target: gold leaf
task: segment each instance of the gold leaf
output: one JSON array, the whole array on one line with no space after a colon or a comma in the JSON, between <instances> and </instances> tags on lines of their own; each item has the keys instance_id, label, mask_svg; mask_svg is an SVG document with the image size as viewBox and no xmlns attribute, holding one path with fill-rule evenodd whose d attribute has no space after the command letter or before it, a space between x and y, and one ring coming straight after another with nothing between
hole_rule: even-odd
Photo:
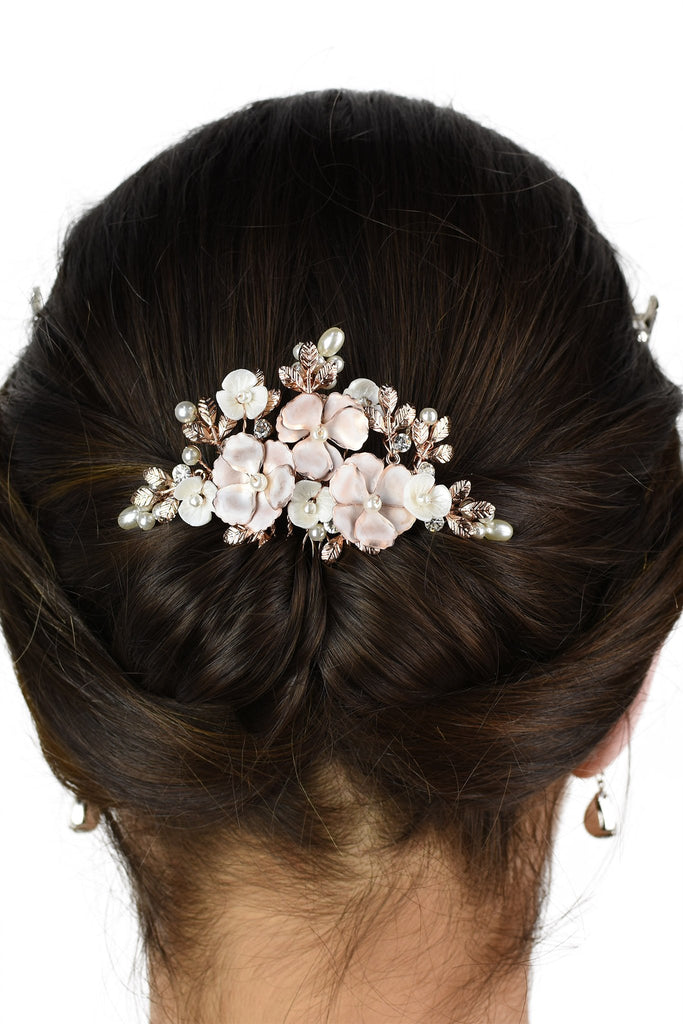
<instances>
[{"instance_id":1,"label":"gold leaf","mask_svg":"<svg viewBox=\"0 0 683 1024\"><path fill-rule=\"evenodd\" d=\"M316 370L313 381L313 388L317 389L325 387L330 387L337 381L337 370L334 364L330 362L327 362Z\"/></svg>"},{"instance_id":2,"label":"gold leaf","mask_svg":"<svg viewBox=\"0 0 683 1024\"><path fill-rule=\"evenodd\" d=\"M414 444L417 449L427 444L429 437L429 424L428 424L421 420L415 420L411 425L410 433Z\"/></svg>"},{"instance_id":3,"label":"gold leaf","mask_svg":"<svg viewBox=\"0 0 683 1024\"><path fill-rule=\"evenodd\" d=\"M396 411L394 415L393 420L395 427L400 428L410 426L414 421L416 414L416 408L407 403L400 406Z\"/></svg>"},{"instance_id":4,"label":"gold leaf","mask_svg":"<svg viewBox=\"0 0 683 1024\"><path fill-rule=\"evenodd\" d=\"M169 497L155 505L153 513L155 518L158 522L167 522L172 520L177 515L180 501L173 497Z\"/></svg>"},{"instance_id":5,"label":"gold leaf","mask_svg":"<svg viewBox=\"0 0 683 1024\"><path fill-rule=\"evenodd\" d=\"M262 386L264 383L264 374L261 369L257 369L254 374L256 378L256 386Z\"/></svg>"},{"instance_id":6,"label":"gold leaf","mask_svg":"<svg viewBox=\"0 0 683 1024\"><path fill-rule=\"evenodd\" d=\"M461 537L469 537L471 534L471 524L459 517L455 517L448 515L446 517L446 523L454 534Z\"/></svg>"},{"instance_id":7,"label":"gold leaf","mask_svg":"<svg viewBox=\"0 0 683 1024\"><path fill-rule=\"evenodd\" d=\"M147 510L154 503L155 495L151 487L145 486L143 485L137 489L131 497L131 503L140 509Z\"/></svg>"},{"instance_id":8,"label":"gold leaf","mask_svg":"<svg viewBox=\"0 0 683 1024\"><path fill-rule=\"evenodd\" d=\"M382 549L375 547L368 546L360 544L355 545L362 551L369 554L378 554Z\"/></svg>"},{"instance_id":9,"label":"gold leaf","mask_svg":"<svg viewBox=\"0 0 683 1024\"><path fill-rule=\"evenodd\" d=\"M214 425L217 411L215 401L210 398L204 398L199 400L197 407L198 416L209 429Z\"/></svg>"},{"instance_id":10,"label":"gold leaf","mask_svg":"<svg viewBox=\"0 0 683 1024\"><path fill-rule=\"evenodd\" d=\"M489 502L481 501L475 501L469 500L460 505L460 513L464 516L471 520L482 520L492 518L495 514L495 506Z\"/></svg>"},{"instance_id":11,"label":"gold leaf","mask_svg":"<svg viewBox=\"0 0 683 1024\"><path fill-rule=\"evenodd\" d=\"M145 480L150 487L155 491L161 490L165 487L170 485L171 479L165 471L159 467L153 467L146 468L143 475Z\"/></svg>"},{"instance_id":12,"label":"gold leaf","mask_svg":"<svg viewBox=\"0 0 683 1024\"><path fill-rule=\"evenodd\" d=\"M385 421L385 417L383 412L375 406L371 406L366 408L365 412L368 419L373 430L388 433Z\"/></svg>"},{"instance_id":13,"label":"gold leaf","mask_svg":"<svg viewBox=\"0 0 683 1024\"><path fill-rule=\"evenodd\" d=\"M232 545L245 542L252 538L248 535L249 531L244 526L238 525L230 525L223 535L223 539L226 544L230 544Z\"/></svg>"},{"instance_id":14,"label":"gold leaf","mask_svg":"<svg viewBox=\"0 0 683 1024\"><path fill-rule=\"evenodd\" d=\"M446 463L452 460L454 452L452 446L448 444L437 446L431 453L431 457L440 463Z\"/></svg>"},{"instance_id":15,"label":"gold leaf","mask_svg":"<svg viewBox=\"0 0 683 1024\"><path fill-rule=\"evenodd\" d=\"M236 425L237 421L227 417L224 413L218 419L217 430L219 437L219 441L223 441Z\"/></svg>"},{"instance_id":16,"label":"gold leaf","mask_svg":"<svg viewBox=\"0 0 683 1024\"><path fill-rule=\"evenodd\" d=\"M273 535L272 531L260 531L252 535L251 540L258 541L259 548L269 541Z\"/></svg>"},{"instance_id":17,"label":"gold leaf","mask_svg":"<svg viewBox=\"0 0 683 1024\"><path fill-rule=\"evenodd\" d=\"M471 487L470 481L460 480L450 486L450 490L453 497L457 502L468 497Z\"/></svg>"},{"instance_id":18,"label":"gold leaf","mask_svg":"<svg viewBox=\"0 0 683 1024\"><path fill-rule=\"evenodd\" d=\"M337 560L342 550L344 541L342 535L330 538L321 549L320 556L323 561L328 562L332 562Z\"/></svg>"},{"instance_id":19,"label":"gold leaf","mask_svg":"<svg viewBox=\"0 0 683 1024\"><path fill-rule=\"evenodd\" d=\"M379 387L378 399L381 406L390 413L394 412L398 398L396 390L389 385L384 384Z\"/></svg>"},{"instance_id":20,"label":"gold leaf","mask_svg":"<svg viewBox=\"0 0 683 1024\"><path fill-rule=\"evenodd\" d=\"M183 424L182 429L184 435L186 439L192 442L203 442L206 440L205 435L205 428L202 423L196 420L191 423Z\"/></svg>"},{"instance_id":21,"label":"gold leaf","mask_svg":"<svg viewBox=\"0 0 683 1024\"><path fill-rule=\"evenodd\" d=\"M306 388L301 374L298 370L294 370L288 366L281 366L278 371L279 376L283 384L290 389L301 392L305 392Z\"/></svg>"},{"instance_id":22,"label":"gold leaf","mask_svg":"<svg viewBox=\"0 0 683 1024\"><path fill-rule=\"evenodd\" d=\"M281 396L281 391L278 389L269 389L267 402L264 409L260 415L264 417L279 404Z\"/></svg>"},{"instance_id":23,"label":"gold leaf","mask_svg":"<svg viewBox=\"0 0 683 1024\"><path fill-rule=\"evenodd\" d=\"M431 432L431 440L434 442L442 441L450 432L451 426L449 416L444 416L437 420L433 426Z\"/></svg>"},{"instance_id":24,"label":"gold leaf","mask_svg":"<svg viewBox=\"0 0 683 1024\"><path fill-rule=\"evenodd\" d=\"M298 361L300 362L302 373L304 377L312 375L318 367L318 359L320 354L315 344L311 342L302 344L299 354Z\"/></svg>"}]
</instances>

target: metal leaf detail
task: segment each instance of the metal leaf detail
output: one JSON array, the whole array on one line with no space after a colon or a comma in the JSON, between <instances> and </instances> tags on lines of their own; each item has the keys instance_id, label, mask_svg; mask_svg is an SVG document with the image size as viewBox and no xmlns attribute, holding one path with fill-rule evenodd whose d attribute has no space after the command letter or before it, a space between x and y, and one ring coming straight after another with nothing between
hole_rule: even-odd
<instances>
[{"instance_id":1,"label":"metal leaf detail","mask_svg":"<svg viewBox=\"0 0 683 1024\"><path fill-rule=\"evenodd\" d=\"M205 441L205 429L201 422L197 420L191 423L183 424L182 429L184 435L187 440L191 442L201 442Z\"/></svg>"},{"instance_id":2,"label":"metal leaf detail","mask_svg":"<svg viewBox=\"0 0 683 1024\"><path fill-rule=\"evenodd\" d=\"M204 398L198 401L197 408L198 416L209 429L214 425L217 411L215 401L210 398Z\"/></svg>"},{"instance_id":3,"label":"metal leaf detail","mask_svg":"<svg viewBox=\"0 0 683 1024\"><path fill-rule=\"evenodd\" d=\"M232 545L245 542L252 539L253 535L245 526L237 525L230 525L223 535L223 539L226 544L230 544Z\"/></svg>"},{"instance_id":4,"label":"metal leaf detail","mask_svg":"<svg viewBox=\"0 0 683 1024\"><path fill-rule=\"evenodd\" d=\"M415 420L411 426L411 436L416 448L418 449L425 446L429 439L429 424L421 420Z\"/></svg>"},{"instance_id":5,"label":"metal leaf detail","mask_svg":"<svg viewBox=\"0 0 683 1024\"><path fill-rule=\"evenodd\" d=\"M449 515L446 518L446 522L449 527L456 536L465 537L470 537L472 532L472 524L466 520Z\"/></svg>"},{"instance_id":6,"label":"metal leaf detail","mask_svg":"<svg viewBox=\"0 0 683 1024\"><path fill-rule=\"evenodd\" d=\"M312 376L318 365L319 352L315 343L306 343L301 346L299 353L299 361L301 365L302 374L304 378Z\"/></svg>"},{"instance_id":7,"label":"metal leaf detail","mask_svg":"<svg viewBox=\"0 0 683 1024\"><path fill-rule=\"evenodd\" d=\"M264 409L260 415L263 417L267 415L273 409L279 404L281 397L281 393L280 389L269 389L267 402Z\"/></svg>"},{"instance_id":8,"label":"metal leaf detail","mask_svg":"<svg viewBox=\"0 0 683 1024\"><path fill-rule=\"evenodd\" d=\"M218 438L219 442L223 441L233 429L236 425L237 421L230 418L223 414L219 418L217 425Z\"/></svg>"},{"instance_id":9,"label":"metal leaf detail","mask_svg":"<svg viewBox=\"0 0 683 1024\"><path fill-rule=\"evenodd\" d=\"M257 369L254 374L256 378L256 386L260 386L264 385L264 374L261 369Z\"/></svg>"},{"instance_id":10,"label":"metal leaf detail","mask_svg":"<svg viewBox=\"0 0 683 1024\"><path fill-rule=\"evenodd\" d=\"M471 485L470 481L462 480L451 485L449 489L455 501L463 500L469 496Z\"/></svg>"},{"instance_id":11,"label":"metal leaf detail","mask_svg":"<svg viewBox=\"0 0 683 1024\"><path fill-rule=\"evenodd\" d=\"M321 559L326 562L332 562L337 560L343 548L344 540L343 536L339 535L328 539L328 540L322 547L320 555Z\"/></svg>"},{"instance_id":12,"label":"metal leaf detail","mask_svg":"<svg viewBox=\"0 0 683 1024\"><path fill-rule=\"evenodd\" d=\"M172 520L177 515L180 501L173 497L169 497L154 506L153 512L155 519L159 522L167 522Z\"/></svg>"},{"instance_id":13,"label":"metal leaf detail","mask_svg":"<svg viewBox=\"0 0 683 1024\"><path fill-rule=\"evenodd\" d=\"M433 426L431 432L431 440L434 442L438 442L444 440L450 432L451 426L449 416L442 416Z\"/></svg>"},{"instance_id":14,"label":"metal leaf detail","mask_svg":"<svg viewBox=\"0 0 683 1024\"><path fill-rule=\"evenodd\" d=\"M147 467L144 472L143 476L148 485L155 491L160 490L167 486L171 486L172 480L164 470L159 467Z\"/></svg>"},{"instance_id":15,"label":"metal leaf detail","mask_svg":"<svg viewBox=\"0 0 683 1024\"><path fill-rule=\"evenodd\" d=\"M383 409L390 413L393 413L398 399L397 393L395 389L389 385L382 385L379 389L378 398L379 402Z\"/></svg>"},{"instance_id":16,"label":"metal leaf detail","mask_svg":"<svg viewBox=\"0 0 683 1024\"><path fill-rule=\"evenodd\" d=\"M143 485L137 489L131 497L131 504L140 509L148 509L154 502L156 496L153 490L149 487Z\"/></svg>"},{"instance_id":17,"label":"metal leaf detail","mask_svg":"<svg viewBox=\"0 0 683 1024\"><path fill-rule=\"evenodd\" d=\"M483 501L466 501L460 507L460 514L471 520L483 520L491 518L495 515L495 506L489 502Z\"/></svg>"},{"instance_id":18,"label":"metal leaf detail","mask_svg":"<svg viewBox=\"0 0 683 1024\"><path fill-rule=\"evenodd\" d=\"M290 389L301 392L305 391L304 381L299 371L289 366L281 366L278 371L279 376L283 384Z\"/></svg>"},{"instance_id":19,"label":"metal leaf detail","mask_svg":"<svg viewBox=\"0 0 683 1024\"><path fill-rule=\"evenodd\" d=\"M402 428L410 426L416 418L416 408L407 403L400 406L395 412L393 418L393 423L396 428Z\"/></svg>"},{"instance_id":20,"label":"metal leaf detail","mask_svg":"<svg viewBox=\"0 0 683 1024\"><path fill-rule=\"evenodd\" d=\"M454 452L453 447L447 443L436 447L431 454L431 458L440 463L446 463L452 460Z\"/></svg>"}]
</instances>

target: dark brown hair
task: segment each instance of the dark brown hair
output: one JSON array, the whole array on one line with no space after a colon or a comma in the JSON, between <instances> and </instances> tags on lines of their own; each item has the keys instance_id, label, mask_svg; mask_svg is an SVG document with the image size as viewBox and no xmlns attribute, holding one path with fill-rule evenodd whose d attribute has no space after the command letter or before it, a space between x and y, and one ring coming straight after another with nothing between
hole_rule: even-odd
<instances>
[{"instance_id":1,"label":"dark brown hair","mask_svg":"<svg viewBox=\"0 0 683 1024\"><path fill-rule=\"evenodd\" d=\"M153 159L71 225L64 242L56 282L0 395L0 612L17 673L52 771L73 791L101 806L133 879L146 941L161 948L182 942L184 909L205 879L204 867L228 837L255 837L317 879L343 878L344 851L353 845L360 804L373 808L377 841L390 847L430 833L458 851L484 889L503 889L523 855L528 808L581 762L625 712L680 611L683 556L683 480L676 420L682 397L633 330L633 305L615 250L596 228L575 189L537 156L452 110L382 92L334 90L261 101L203 127ZM347 333L340 389L358 375L395 386L400 399L451 417L455 460L436 469L438 483L466 479L515 529L508 544L481 543L414 527L376 557L347 545L339 562L328 566L286 533L283 514L275 538L263 545L226 546L220 520L196 530L177 520L146 533L120 531L116 520L147 465L173 466L183 442L173 410L177 401L212 395L231 368L261 368L273 388L293 346L336 324ZM154 835L156 858L147 857L142 836ZM381 437L372 433L366 447L382 457Z\"/></svg>"}]
</instances>

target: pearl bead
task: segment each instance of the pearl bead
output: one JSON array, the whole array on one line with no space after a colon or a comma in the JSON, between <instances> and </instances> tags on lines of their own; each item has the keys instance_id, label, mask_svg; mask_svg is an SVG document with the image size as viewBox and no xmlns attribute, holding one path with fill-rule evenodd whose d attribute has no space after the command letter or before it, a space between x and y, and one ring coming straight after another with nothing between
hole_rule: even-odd
<instances>
[{"instance_id":1,"label":"pearl bead","mask_svg":"<svg viewBox=\"0 0 683 1024\"><path fill-rule=\"evenodd\" d=\"M378 494L372 494L365 503L365 508L369 510L373 510L378 511L382 506L382 500Z\"/></svg>"},{"instance_id":2,"label":"pearl bead","mask_svg":"<svg viewBox=\"0 0 683 1024\"><path fill-rule=\"evenodd\" d=\"M200 507L205 503L205 498L203 494L199 493L195 493L190 496L188 500L190 505L194 507Z\"/></svg>"},{"instance_id":3,"label":"pearl bead","mask_svg":"<svg viewBox=\"0 0 683 1024\"><path fill-rule=\"evenodd\" d=\"M258 473L250 476L249 481L253 489L259 492L265 490L268 485L267 477L263 473Z\"/></svg>"},{"instance_id":4,"label":"pearl bead","mask_svg":"<svg viewBox=\"0 0 683 1024\"><path fill-rule=\"evenodd\" d=\"M323 541L326 537L326 532L324 527L322 524L318 523L308 529L308 535L312 541Z\"/></svg>"},{"instance_id":5,"label":"pearl bead","mask_svg":"<svg viewBox=\"0 0 683 1024\"><path fill-rule=\"evenodd\" d=\"M183 449L181 456L183 463L188 466L195 465L199 460L201 456L199 449L195 446L188 446Z\"/></svg>"},{"instance_id":6,"label":"pearl bead","mask_svg":"<svg viewBox=\"0 0 683 1024\"><path fill-rule=\"evenodd\" d=\"M125 530L130 530L138 527L138 517L139 511L137 507L129 504L119 515L117 521L119 526Z\"/></svg>"},{"instance_id":7,"label":"pearl bead","mask_svg":"<svg viewBox=\"0 0 683 1024\"><path fill-rule=\"evenodd\" d=\"M328 431L324 426L320 425L315 429L312 433L313 438L320 441L325 441L328 437Z\"/></svg>"},{"instance_id":8,"label":"pearl bead","mask_svg":"<svg viewBox=\"0 0 683 1024\"><path fill-rule=\"evenodd\" d=\"M470 536L476 539L482 539L486 536L486 532L485 527L483 522L477 522L472 525Z\"/></svg>"},{"instance_id":9,"label":"pearl bead","mask_svg":"<svg viewBox=\"0 0 683 1024\"><path fill-rule=\"evenodd\" d=\"M237 402L241 404L246 404L250 400L251 396L251 390L244 390L237 393L235 397Z\"/></svg>"},{"instance_id":10,"label":"pearl bead","mask_svg":"<svg viewBox=\"0 0 683 1024\"><path fill-rule=\"evenodd\" d=\"M297 343L293 348L292 352L295 360L299 359L302 343Z\"/></svg>"},{"instance_id":11,"label":"pearl bead","mask_svg":"<svg viewBox=\"0 0 683 1024\"><path fill-rule=\"evenodd\" d=\"M326 361L333 365L337 371L337 373L341 373L343 371L345 364L343 359L341 356L335 355Z\"/></svg>"},{"instance_id":12,"label":"pearl bead","mask_svg":"<svg viewBox=\"0 0 683 1024\"><path fill-rule=\"evenodd\" d=\"M153 528L156 523L155 517L150 512L140 512L138 516L138 525L142 530L147 531Z\"/></svg>"},{"instance_id":13,"label":"pearl bead","mask_svg":"<svg viewBox=\"0 0 683 1024\"><path fill-rule=\"evenodd\" d=\"M344 332L338 328L330 328L323 333L319 339L317 345L318 350L324 357L328 358L334 355L340 350L344 343L345 337Z\"/></svg>"},{"instance_id":14,"label":"pearl bead","mask_svg":"<svg viewBox=\"0 0 683 1024\"><path fill-rule=\"evenodd\" d=\"M439 416L437 410L431 407L425 407L420 411L419 417L421 421L430 424L434 424L438 420Z\"/></svg>"},{"instance_id":15,"label":"pearl bead","mask_svg":"<svg viewBox=\"0 0 683 1024\"><path fill-rule=\"evenodd\" d=\"M485 535L488 540L501 541L506 541L510 539L513 533L513 526L508 522L501 519L492 519L484 522Z\"/></svg>"},{"instance_id":16,"label":"pearl bead","mask_svg":"<svg viewBox=\"0 0 683 1024\"><path fill-rule=\"evenodd\" d=\"M319 368L325 365L327 361L325 357L319 352L316 357L315 366Z\"/></svg>"},{"instance_id":17,"label":"pearl bead","mask_svg":"<svg viewBox=\"0 0 683 1024\"><path fill-rule=\"evenodd\" d=\"M306 514L314 514L317 510L317 506L315 501L310 500L305 503L303 510Z\"/></svg>"},{"instance_id":18,"label":"pearl bead","mask_svg":"<svg viewBox=\"0 0 683 1024\"><path fill-rule=\"evenodd\" d=\"M176 419L182 423L190 423L197 417L197 407L191 402L186 400L178 403L174 410Z\"/></svg>"}]
</instances>

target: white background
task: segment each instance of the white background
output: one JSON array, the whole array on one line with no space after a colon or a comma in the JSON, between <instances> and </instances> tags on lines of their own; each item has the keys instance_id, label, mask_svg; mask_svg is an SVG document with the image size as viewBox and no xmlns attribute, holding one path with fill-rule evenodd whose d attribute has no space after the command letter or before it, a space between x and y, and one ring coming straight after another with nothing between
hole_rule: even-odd
<instances>
[{"instance_id":1,"label":"white background","mask_svg":"<svg viewBox=\"0 0 683 1024\"><path fill-rule=\"evenodd\" d=\"M228 4L119 1L116 5L43 1L5 12L0 77L4 130L0 296L0 370L3 375L25 340L31 287L38 283L47 295L54 275L57 244L70 218L114 187L149 157L191 129L254 99L325 87L381 88L448 103L540 154L578 188L600 227L622 252L639 309L653 291L661 302L651 347L671 378L683 382L681 287L681 122L675 97L682 94L676 6L670 3L412 3L402 11L389 3L263 3L232 10ZM574 782L563 818L545 943L538 950L531 1002L531 1024L679 1022L683 1019L683 817L681 810L683 703L681 697L682 635L679 629L664 648L649 704L632 743L628 803L622 834L616 840L592 840L582 828L583 809L596 789L593 781ZM3 835L0 857L1 910L0 1017L15 1024L52 1021L74 1024L130 1024L146 1020L144 976L133 971L136 937L124 886L97 834L79 837L66 828L71 803L44 766L4 648L0 650L0 734ZM617 800L624 807L629 764L625 753L607 775Z\"/></svg>"}]
</instances>

